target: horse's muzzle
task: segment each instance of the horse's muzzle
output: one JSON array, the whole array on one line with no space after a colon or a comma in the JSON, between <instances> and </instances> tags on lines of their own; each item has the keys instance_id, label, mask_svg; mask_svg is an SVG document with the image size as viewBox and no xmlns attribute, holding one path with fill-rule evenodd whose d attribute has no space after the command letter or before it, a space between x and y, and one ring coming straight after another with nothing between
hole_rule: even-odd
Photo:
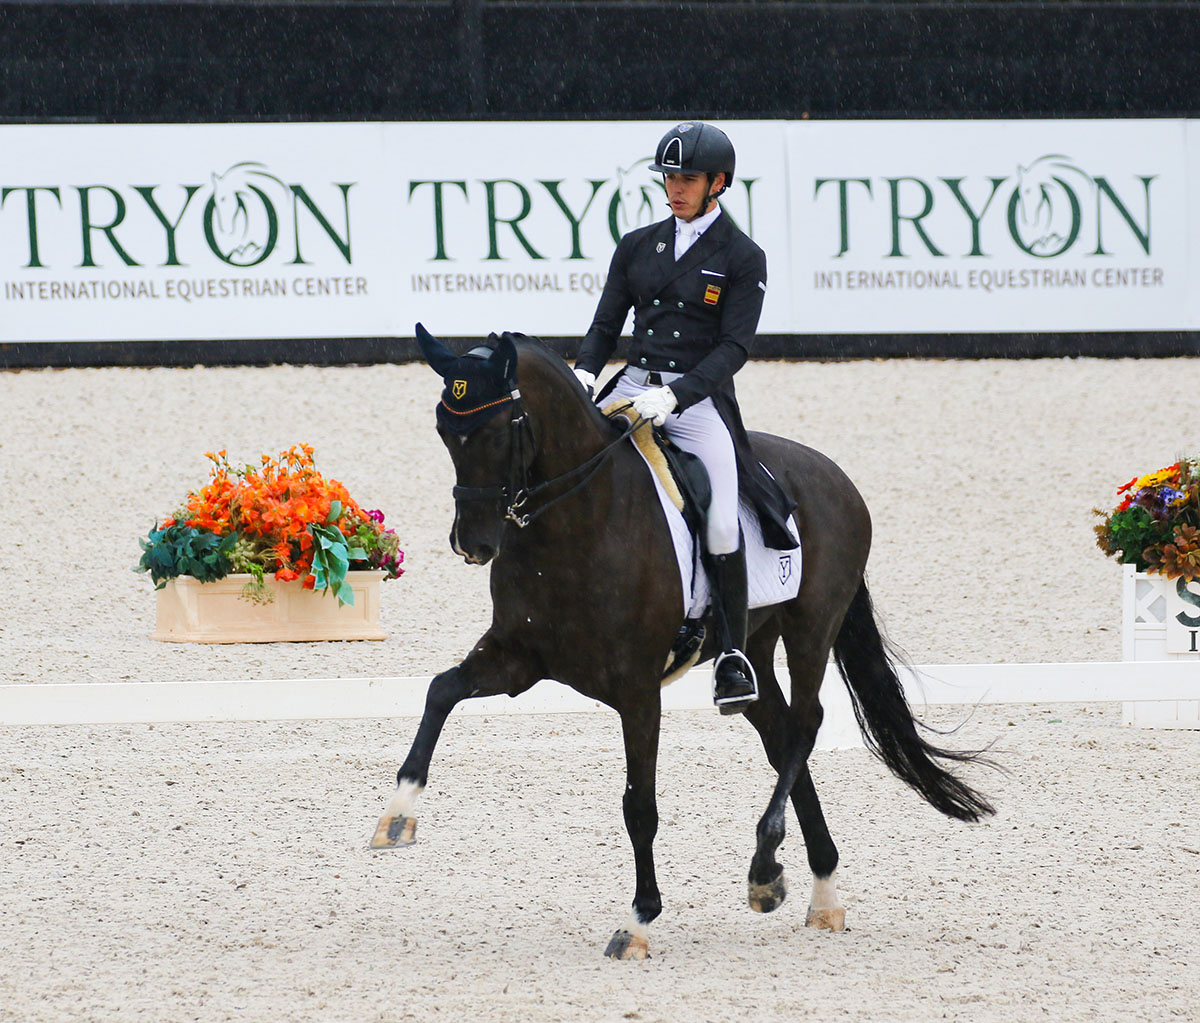
<instances>
[{"instance_id":1,"label":"horse's muzzle","mask_svg":"<svg viewBox=\"0 0 1200 1023\"><path fill-rule=\"evenodd\" d=\"M481 542L464 538L460 532L457 517L449 538L451 547L469 565L484 565L491 561L498 553L498 545L486 542Z\"/></svg>"},{"instance_id":2,"label":"horse's muzzle","mask_svg":"<svg viewBox=\"0 0 1200 1023\"><path fill-rule=\"evenodd\" d=\"M467 564L478 565L485 565L494 558L495 553L490 547L484 546L474 553L458 552L463 556L464 560Z\"/></svg>"}]
</instances>

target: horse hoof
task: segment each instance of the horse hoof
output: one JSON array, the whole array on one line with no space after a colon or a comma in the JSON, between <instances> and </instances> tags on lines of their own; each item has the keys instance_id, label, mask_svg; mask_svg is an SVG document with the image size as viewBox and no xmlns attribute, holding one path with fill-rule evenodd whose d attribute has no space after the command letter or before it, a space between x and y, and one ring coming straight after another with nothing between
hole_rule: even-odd
<instances>
[{"instance_id":1,"label":"horse hoof","mask_svg":"<svg viewBox=\"0 0 1200 1023\"><path fill-rule=\"evenodd\" d=\"M407 847L415 843L416 818L400 815L393 816L385 814L380 820L367 848L374 850L392 850Z\"/></svg>"},{"instance_id":2,"label":"horse hoof","mask_svg":"<svg viewBox=\"0 0 1200 1023\"><path fill-rule=\"evenodd\" d=\"M764 884L756 884L752 882L749 884L748 901L750 906L755 912L764 913L772 912L784 902L787 894L787 887L782 869L778 876L773 880Z\"/></svg>"},{"instance_id":3,"label":"horse hoof","mask_svg":"<svg viewBox=\"0 0 1200 1023\"><path fill-rule=\"evenodd\" d=\"M646 937L637 936L626 930L622 929L615 932L604 953L606 957L621 960L645 960L648 956L648 941Z\"/></svg>"},{"instance_id":4,"label":"horse hoof","mask_svg":"<svg viewBox=\"0 0 1200 1023\"><path fill-rule=\"evenodd\" d=\"M806 919L806 926L821 929L825 929L833 931L843 931L845 926L845 908L837 907L819 910L809 907Z\"/></svg>"}]
</instances>

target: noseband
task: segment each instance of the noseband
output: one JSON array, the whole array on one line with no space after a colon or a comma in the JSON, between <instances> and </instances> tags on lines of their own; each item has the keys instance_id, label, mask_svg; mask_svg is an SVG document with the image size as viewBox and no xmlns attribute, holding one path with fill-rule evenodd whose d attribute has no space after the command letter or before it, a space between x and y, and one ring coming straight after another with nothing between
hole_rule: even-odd
<instances>
[{"instance_id":1,"label":"noseband","mask_svg":"<svg viewBox=\"0 0 1200 1023\"><path fill-rule=\"evenodd\" d=\"M645 421L640 417L598 453L571 470L531 486L529 479L529 466L534 450L532 430L527 413L523 407L519 390L514 390L511 396L513 411L509 424L515 432L510 447L508 482L486 487L453 486L452 495L455 501L498 501L505 505L505 519L513 522L520 528L525 528L551 507L583 487L602 466L619 444L633 434ZM529 502L553 486L575 478L582 474L582 478L570 489L546 501L532 511L522 512Z\"/></svg>"}]
</instances>

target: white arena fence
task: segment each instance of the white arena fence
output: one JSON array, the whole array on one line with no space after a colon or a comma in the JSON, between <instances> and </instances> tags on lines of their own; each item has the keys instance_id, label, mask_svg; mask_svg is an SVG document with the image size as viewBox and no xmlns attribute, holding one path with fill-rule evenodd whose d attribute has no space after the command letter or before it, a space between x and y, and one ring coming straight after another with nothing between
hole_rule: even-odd
<instances>
[{"instance_id":1,"label":"white arena fence","mask_svg":"<svg viewBox=\"0 0 1200 1023\"><path fill-rule=\"evenodd\" d=\"M431 677L371 678L0 685L0 727L186 722L419 718ZM924 706L947 705L1153 701L1200 701L1200 664L1189 661L922 665L905 674L906 696L919 713ZM454 713L484 715L592 712L608 708L548 679L516 699L504 696L464 701ZM845 686L832 664L827 671L821 695L826 714L817 742L818 749L854 748L863 746ZM711 710L711 668L695 669L663 691L664 711Z\"/></svg>"}]
</instances>

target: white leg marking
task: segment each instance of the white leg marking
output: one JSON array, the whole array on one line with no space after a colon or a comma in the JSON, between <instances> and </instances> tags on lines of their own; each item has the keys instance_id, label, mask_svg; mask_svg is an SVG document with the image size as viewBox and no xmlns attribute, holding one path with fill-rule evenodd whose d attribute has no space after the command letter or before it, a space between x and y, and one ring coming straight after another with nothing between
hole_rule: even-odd
<instances>
[{"instance_id":1,"label":"white leg marking","mask_svg":"<svg viewBox=\"0 0 1200 1023\"><path fill-rule=\"evenodd\" d=\"M649 929L649 925L638 921L635 913L631 913L630 916L623 929L627 931L636 938L648 939Z\"/></svg>"},{"instance_id":2,"label":"white leg marking","mask_svg":"<svg viewBox=\"0 0 1200 1023\"><path fill-rule=\"evenodd\" d=\"M814 875L813 888L809 907L816 910L824 910L842 908L837 892L836 879L837 875L836 870L828 878L822 879Z\"/></svg>"},{"instance_id":3,"label":"white leg marking","mask_svg":"<svg viewBox=\"0 0 1200 1023\"><path fill-rule=\"evenodd\" d=\"M412 781L404 781L399 783L396 790L390 798L385 811L385 816L394 817L402 816L407 817L416 817L414 812L417 799L423 791L423 787Z\"/></svg>"}]
</instances>

